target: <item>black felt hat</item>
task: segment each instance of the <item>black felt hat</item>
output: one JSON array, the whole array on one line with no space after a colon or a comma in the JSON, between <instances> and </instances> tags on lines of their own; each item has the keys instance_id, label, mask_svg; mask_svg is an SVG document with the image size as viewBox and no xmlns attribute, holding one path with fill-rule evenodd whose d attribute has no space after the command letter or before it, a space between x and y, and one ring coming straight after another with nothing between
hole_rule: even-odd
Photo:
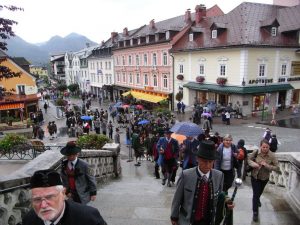
<instances>
[{"instance_id":1,"label":"black felt hat","mask_svg":"<svg viewBox=\"0 0 300 225\"><path fill-rule=\"evenodd\" d=\"M66 146L62 148L60 152L62 152L60 153L67 156L69 155L73 155L79 153L81 150L81 148L77 146L76 147L76 142L72 141L71 141L69 142L68 142Z\"/></svg>"},{"instance_id":2,"label":"black felt hat","mask_svg":"<svg viewBox=\"0 0 300 225\"><path fill-rule=\"evenodd\" d=\"M207 140L205 140L199 143L201 144L198 147L198 151L197 149L196 155L201 158L209 160L214 160L218 158L218 153L215 148L215 143L213 141Z\"/></svg>"},{"instance_id":3,"label":"black felt hat","mask_svg":"<svg viewBox=\"0 0 300 225\"><path fill-rule=\"evenodd\" d=\"M166 129L164 132L165 134L169 134L173 133L170 129Z\"/></svg>"},{"instance_id":4,"label":"black felt hat","mask_svg":"<svg viewBox=\"0 0 300 225\"><path fill-rule=\"evenodd\" d=\"M30 180L30 186L31 190L32 188L49 187L58 185L62 185L62 181L60 176L59 173L52 169L48 169L46 170L42 170L36 171L33 175Z\"/></svg>"}]
</instances>

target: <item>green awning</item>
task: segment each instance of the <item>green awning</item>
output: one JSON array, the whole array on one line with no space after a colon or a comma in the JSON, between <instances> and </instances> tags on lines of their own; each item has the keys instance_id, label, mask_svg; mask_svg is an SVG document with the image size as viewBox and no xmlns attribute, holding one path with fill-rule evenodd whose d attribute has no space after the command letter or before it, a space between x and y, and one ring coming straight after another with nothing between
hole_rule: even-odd
<instances>
[{"instance_id":1,"label":"green awning","mask_svg":"<svg viewBox=\"0 0 300 225\"><path fill-rule=\"evenodd\" d=\"M202 84L194 82L190 82L182 86L193 90L206 91L218 93L231 94L249 94L268 93L282 91L293 89L294 89L291 84L283 83L285 84L268 84L265 86L230 86L226 85L222 86L215 84L208 84L206 83Z\"/></svg>"}]
</instances>

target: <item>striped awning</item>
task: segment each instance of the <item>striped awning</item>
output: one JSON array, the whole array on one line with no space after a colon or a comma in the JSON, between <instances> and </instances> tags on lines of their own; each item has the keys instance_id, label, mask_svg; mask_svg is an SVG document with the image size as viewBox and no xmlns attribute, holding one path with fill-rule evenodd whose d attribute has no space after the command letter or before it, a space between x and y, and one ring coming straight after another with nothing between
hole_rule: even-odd
<instances>
[{"instance_id":1,"label":"striped awning","mask_svg":"<svg viewBox=\"0 0 300 225\"><path fill-rule=\"evenodd\" d=\"M4 111L3 110L17 109L24 108L24 103L7 103L5 104L0 104L0 110Z\"/></svg>"}]
</instances>

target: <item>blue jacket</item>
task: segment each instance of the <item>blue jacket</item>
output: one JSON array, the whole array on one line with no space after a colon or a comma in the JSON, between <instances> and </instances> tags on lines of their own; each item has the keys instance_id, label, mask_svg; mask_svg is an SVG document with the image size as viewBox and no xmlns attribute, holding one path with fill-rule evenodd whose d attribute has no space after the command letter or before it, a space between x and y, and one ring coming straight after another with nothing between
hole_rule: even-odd
<instances>
[{"instance_id":1,"label":"blue jacket","mask_svg":"<svg viewBox=\"0 0 300 225\"><path fill-rule=\"evenodd\" d=\"M165 150L166 150L168 142L166 138L165 137L161 137L158 141L157 146L157 151L159 152L161 147L162 148ZM173 155L178 155L179 150L179 146L178 141L172 138L171 139L170 141L172 145L172 151ZM157 162L159 166L162 166L164 162L164 154L161 154L159 153L159 157Z\"/></svg>"}]
</instances>

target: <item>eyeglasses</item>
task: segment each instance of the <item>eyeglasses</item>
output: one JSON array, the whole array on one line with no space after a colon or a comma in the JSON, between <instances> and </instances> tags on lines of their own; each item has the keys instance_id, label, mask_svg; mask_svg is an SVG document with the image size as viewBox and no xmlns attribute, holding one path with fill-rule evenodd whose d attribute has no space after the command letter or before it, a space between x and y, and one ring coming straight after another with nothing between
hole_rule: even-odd
<instances>
[{"instance_id":1,"label":"eyeglasses","mask_svg":"<svg viewBox=\"0 0 300 225\"><path fill-rule=\"evenodd\" d=\"M60 193L55 193L57 194L50 194L43 197L33 197L31 201L32 201L33 204L37 205L41 204L44 199L47 203L49 202L53 202L59 194Z\"/></svg>"}]
</instances>

